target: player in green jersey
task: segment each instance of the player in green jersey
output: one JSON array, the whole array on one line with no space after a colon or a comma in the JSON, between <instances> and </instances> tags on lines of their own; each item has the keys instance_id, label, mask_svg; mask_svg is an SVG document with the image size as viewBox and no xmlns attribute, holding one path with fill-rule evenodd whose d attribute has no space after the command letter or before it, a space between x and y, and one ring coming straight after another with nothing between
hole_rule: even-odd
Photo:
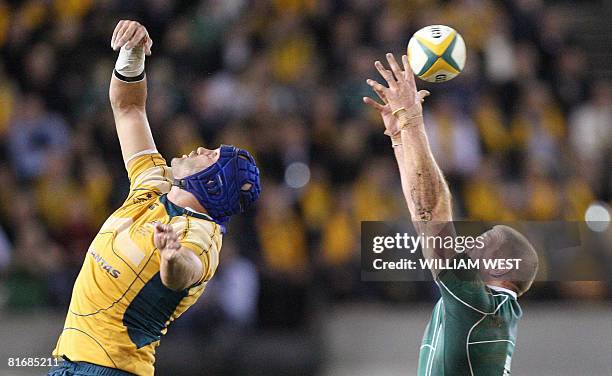
<instances>
[{"instance_id":1,"label":"player in green jersey","mask_svg":"<svg viewBox=\"0 0 612 376\"><path fill-rule=\"evenodd\" d=\"M418 376L439 375L472 376L509 375L512 356L515 350L517 326L522 314L517 298L529 289L537 273L538 259L533 248L526 238L510 227L497 225L481 235L482 244L460 253L452 249L434 246L423 249L423 256L428 259L450 260L456 258L477 260L508 259L521 259L520 267L516 268L432 269L432 273L441 293L423 337L419 355ZM373 80L366 80L384 103L379 103L371 98L364 98L364 102L380 112L386 128L385 133L390 137L400 172L403 191L415 227L419 234L443 237L456 235L452 222L451 197L447 184L431 152L423 121L422 102L429 92L423 90L417 92L415 81L406 56L402 56L403 70L391 54L387 54L390 71L378 61L374 65L387 83L388 87Z\"/></svg>"}]
</instances>

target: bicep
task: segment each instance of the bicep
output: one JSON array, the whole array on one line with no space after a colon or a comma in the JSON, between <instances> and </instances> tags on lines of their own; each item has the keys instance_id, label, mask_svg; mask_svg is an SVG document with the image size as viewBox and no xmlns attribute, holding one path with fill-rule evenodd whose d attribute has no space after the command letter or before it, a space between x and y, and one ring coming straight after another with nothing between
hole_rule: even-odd
<instances>
[{"instance_id":1,"label":"bicep","mask_svg":"<svg viewBox=\"0 0 612 376\"><path fill-rule=\"evenodd\" d=\"M204 260L197 255L197 251L184 244L181 244L181 252L183 252L184 257L185 267L188 271L189 274L193 276L192 280L190 281L189 286L192 286L200 283L204 278L206 268L204 264Z\"/></svg>"},{"instance_id":2,"label":"bicep","mask_svg":"<svg viewBox=\"0 0 612 376\"><path fill-rule=\"evenodd\" d=\"M202 250L194 244L189 242L181 242L181 246L183 251L188 255L188 259L190 264L190 269L193 273L195 277L192 285L197 285L203 282L207 278L210 262Z\"/></svg>"}]
</instances>

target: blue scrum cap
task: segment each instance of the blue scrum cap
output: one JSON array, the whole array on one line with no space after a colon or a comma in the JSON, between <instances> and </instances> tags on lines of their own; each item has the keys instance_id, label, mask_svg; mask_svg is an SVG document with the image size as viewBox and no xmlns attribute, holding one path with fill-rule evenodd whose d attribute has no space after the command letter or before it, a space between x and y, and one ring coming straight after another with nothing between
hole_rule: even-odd
<instances>
[{"instance_id":1,"label":"blue scrum cap","mask_svg":"<svg viewBox=\"0 0 612 376\"><path fill-rule=\"evenodd\" d=\"M226 223L232 215L244 212L256 201L260 194L260 189L259 171L251 154L245 150L229 145L220 145L220 155L218 161L206 169L181 179L176 179L174 185L193 194L215 222L222 224Z\"/></svg>"}]
</instances>

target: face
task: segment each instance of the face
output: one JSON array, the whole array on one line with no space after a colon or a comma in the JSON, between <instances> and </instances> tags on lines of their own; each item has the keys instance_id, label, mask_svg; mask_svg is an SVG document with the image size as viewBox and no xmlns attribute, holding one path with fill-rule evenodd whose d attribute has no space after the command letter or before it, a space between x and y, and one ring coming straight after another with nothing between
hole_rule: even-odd
<instances>
[{"instance_id":1,"label":"face","mask_svg":"<svg viewBox=\"0 0 612 376\"><path fill-rule=\"evenodd\" d=\"M179 158L172 158L171 163L172 171L175 178L181 179L203 170L209 167L219 160L220 152L220 148L212 150L203 147L199 147L195 150L190 152L190 153Z\"/></svg>"}]
</instances>

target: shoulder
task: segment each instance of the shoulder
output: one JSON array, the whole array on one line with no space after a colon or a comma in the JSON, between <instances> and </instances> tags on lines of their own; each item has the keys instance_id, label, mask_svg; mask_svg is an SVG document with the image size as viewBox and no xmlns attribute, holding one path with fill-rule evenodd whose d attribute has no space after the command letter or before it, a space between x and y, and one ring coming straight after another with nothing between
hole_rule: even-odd
<instances>
[{"instance_id":1,"label":"shoulder","mask_svg":"<svg viewBox=\"0 0 612 376\"><path fill-rule=\"evenodd\" d=\"M156 150L148 150L141 153L138 153L130 158L126 164L131 190L138 189L145 189L158 190L163 193L170 189L172 182L172 173L165 160Z\"/></svg>"},{"instance_id":2,"label":"shoulder","mask_svg":"<svg viewBox=\"0 0 612 376\"><path fill-rule=\"evenodd\" d=\"M467 278L459 273L455 273L455 271L445 270L440 275L436 282L440 290L441 296L447 309L455 311L461 311L465 310L470 311L476 314L492 314L496 306L494 297L489 288L478 278Z\"/></svg>"},{"instance_id":3,"label":"shoulder","mask_svg":"<svg viewBox=\"0 0 612 376\"><path fill-rule=\"evenodd\" d=\"M188 246L188 247L201 252L218 252L221 246L222 235L220 226L212 221L187 215L173 217L170 223L175 231L178 233L181 244Z\"/></svg>"}]
</instances>

